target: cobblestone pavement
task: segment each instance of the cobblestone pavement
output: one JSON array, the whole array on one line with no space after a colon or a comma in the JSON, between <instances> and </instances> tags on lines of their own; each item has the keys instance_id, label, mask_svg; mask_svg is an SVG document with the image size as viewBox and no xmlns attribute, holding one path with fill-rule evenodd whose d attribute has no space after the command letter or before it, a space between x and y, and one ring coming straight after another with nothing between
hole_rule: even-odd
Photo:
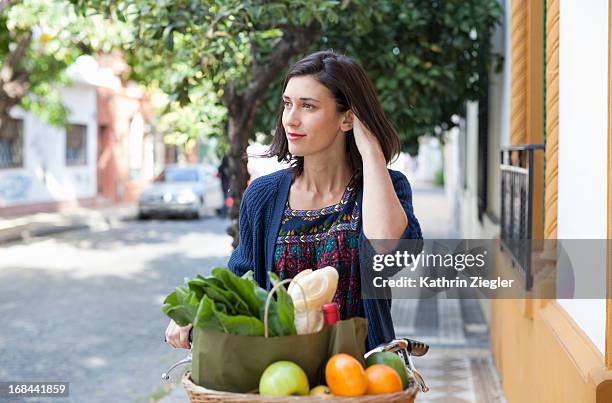
<instances>
[{"instance_id":1,"label":"cobblestone pavement","mask_svg":"<svg viewBox=\"0 0 612 403\"><path fill-rule=\"evenodd\" d=\"M392 311L397 335L409 337L425 342L431 346L426 356L413 358L415 366L422 374L431 388L431 392L419 394L418 401L442 403L491 403L504 401L497 373L493 364L488 341L488 328L483 316L480 304L477 300L461 299L445 299L440 298L417 300L394 300Z\"/></svg>"}]
</instances>

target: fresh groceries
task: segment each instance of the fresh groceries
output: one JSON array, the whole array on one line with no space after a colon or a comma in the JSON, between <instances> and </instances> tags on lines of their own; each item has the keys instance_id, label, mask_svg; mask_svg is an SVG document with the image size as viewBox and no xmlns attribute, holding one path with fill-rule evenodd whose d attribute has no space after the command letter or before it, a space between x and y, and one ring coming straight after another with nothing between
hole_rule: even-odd
<instances>
[{"instance_id":1,"label":"fresh groceries","mask_svg":"<svg viewBox=\"0 0 612 403\"><path fill-rule=\"evenodd\" d=\"M366 362L367 366L365 370L357 359L347 354L336 354L328 360L325 370L325 376L327 384L332 394L338 396L356 396L402 392L407 387L408 381L406 368L399 356L390 352L372 354ZM406 386L404 386L400 373L406 374Z\"/></svg>"},{"instance_id":2,"label":"fresh groceries","mask_svg":"<svg viewBox=\"0 0 612 403\"><path fill-rule=\"evenodd\" d=\"M328 360L325 370L325 376L327 384L333 395L342 396L360 396L366 393L367 387L367 380L364 369L359 361L353 357L347 354L340 353L333 356Z\"/></svg>"},{"instance_id":3,"label":"fresh groceries","mask_svg":"<svg viewBox=\"0 0 612 403\"><path fill-rule=\"evenodd\" d=\"M262 374L259 385L259 391L260 395L277 396L306 395L325 397L338 396L351 397L402 392L404 388L399 374L393 367L383 364L374 363L368 366L365 370L359 361L350 355L339 353L331 357L328 361L325 368L325 377L327 385L319 385L308 391L308 379L304 371L295 363L288 361L278 361L269 365ZM377 359L379 360L393 361L384 356Z\"/></svg>"},{"instance_id":4,"label":"fresh groceries","mask_svg":"<svg viewBox=\"0 0 612 403\"><path fill-rule=\"evenodd\" d=\"M180 326L184 326L191 323L195 327L217 330L226 333L248 336L264 336L264 310L268 293L255 282L250 271L240 278L227 269L219 267L212 269L212 275L206 277L199 274L194 279L186 279L185 285L177 287L164 301L162 311ZM268 323L270 336L282 336L295 335L296 331L294 323L294 308L291 298L282 285L276 292L276 299L272 298L269 308ZM276 284L280 279L273 273L269 273L272 283Z\"/></svg>"},{"instance_id":5,"label":"fresh groceries","mask_svg":"<svg viewBox=\"0 0 612 403\"><path fill-rule=\"evenodd\" d=\"M392 368L386 365L380 364L375 364L368 367L365 371L367 382L367 387L366 394L370 395L375 394L396 393L403 390L402 381L396 371Z\"/></svg>"},{"instance_id":6,"label":"fresh groceries","mask_svg":"<svg viewBox=\"0 0 612 403\"><path fill-rule=\"evenodd\" d=\"M257 388L261 395L282 397L311 395L323 398L335 396L353 397L400 392L408 387L408 373L402 359L396 354L388 352L369 354L364 366L359 358L363 356L367 332L367 320L358 317L340 321L337 303L331 303L338 284L338 271L332 267L315 270L305 270L292 279L287 289L275 274L269 273L270 282L274 285L274 296L259 286L251 271L240 277L225 268L216 267L209 276L198 275L176 288L165 298L162 311L180 326L193 325L192 362L191 377L195 384L212 389L237 393L250 393ZM267 332L264 324L267 317Z\"/></svg>"},{"instance_id":7,"label":"fresh groceries","mask_svg":"<svg viewBox=\"0 0 612 403\"><path fill-rule=\"evenodd\" d=\"M329 266L314 271L310 269L304 270L294 277L289 286L287 292L291 296L295 310L295 326L297 334L308 334L320 331L324 325L324 317L321 309L323 305L331 303L337 288L338 280L338 271L333 267Z\"/></svg>"},{"instance_id":8,"label":"fresh groceries","mask_svg":"<svg viewBox=\"0 0 612 403\"><path fill-rule=\"evenodd\" d=\"M309 395L309 382L306 374L303 369L296 364L290 361L277 361L266 368L261 376L259 386L259 392L261 395L276 396Z\"/></svg>"},{"instance_id":9,"label":"fresh groceries","mask_svg":"<svg viewBox=\"0 0 612 403\"><path fill-rule=\"evenodd\" d=\"M198 275L194 278L185 280L185 284L178 287L166 297L162 308L163 312L181 326L192 324L196 327L218 330L227 333L249 336L264 336L264 308L268 293L256 283L250 271L240 278L225 268L213 268L210 276ZM336 269L330 266L313 271L309 269L301 272L291 281L287 290L283 287L279 287L276 292L276 300L272 299L269 309L269 332L271 336L283 336L315 333L321 330L324 324L324 318L321 307L331 302L337 288L338 274ZM274 285L280 282L275 273L269 272L270 280Z\"/></svg>"},{"instance_id":10,"label":"fresh groceries","mask_svg":"<svg viewBox=\"0 0 612 403\"><path fill-rule=\"evenodd\" d=\"M383 364L388 366L392 368L397 372L401 379L402 383L402 389L407 389L409 385L408 373L402 358L395 353L389 352L378 352L371 354L365 361L367 369L368 368L376 364Z\"/></svg>"}]
</instances>

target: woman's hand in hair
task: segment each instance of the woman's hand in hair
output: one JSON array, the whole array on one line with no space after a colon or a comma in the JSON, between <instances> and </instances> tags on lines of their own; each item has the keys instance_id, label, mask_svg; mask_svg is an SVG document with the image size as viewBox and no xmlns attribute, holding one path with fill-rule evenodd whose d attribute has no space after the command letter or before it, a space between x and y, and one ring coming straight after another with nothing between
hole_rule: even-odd
<instances>
[{"instance_id":1,"label":"woman's hand in hair","mask_svg":"<svg viewBox=\"0 0 612 403\"><path fill-rule=\"evenodd\" d=\"M353 133L357 147L362 157L364 164L366 164L366 161L372 159L382 159L384 162L384 155L380 143L376 137L357 117L353 112L351 112Z\"/></svg>"},{"instance_id":2,"label":"woman's hand in hair","mask_svg":"<svg viewBox=\"0 0 612 403\"><path fill-rule=\"evenodd\" d=\"M388 169L382 147L378 139L355 115L353 121L353 131L357 147L361 155L363 163L363 189L362 212L362 225L363 233L367 239L387 240L398 240L406 230L408 221L406 213L395 189Z\"/></svg>"}]
</instances>

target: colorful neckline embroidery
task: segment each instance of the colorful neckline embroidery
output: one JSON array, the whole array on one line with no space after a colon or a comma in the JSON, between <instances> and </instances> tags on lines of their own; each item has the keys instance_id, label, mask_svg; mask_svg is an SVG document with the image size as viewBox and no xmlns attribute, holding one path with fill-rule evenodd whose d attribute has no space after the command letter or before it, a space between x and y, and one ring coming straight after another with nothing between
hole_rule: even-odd
<instances>
[{"instance_id":1,"label":"colorful neckline embroidery","mask_svg":"<svg viewBox=\"0 0 612 403\"><path fill-rule=\"evenodd\" d=\"M357 201L351 215L350 221L341 222L332 224L328 230L324 232L313 234L290 235L278 236L276 243L279 244L302 243L307 243L319 241L323 241L335 233L345 231L356 231L358 227L360 215L360 211Z\"/></svg>"},{"instance_id":2,"label":"colorful neckline embroidery","mask_svg":"<svg viewBox=\"0 0 612 403\"><path fill-rule=\"evenodd\" d=\"M311 210L302 210L292 209L289 205L288 199L285 206L284 214L285 216L296 217L318 217L324 215L330 214L335 212L339 212L349 201L352 195L354 188L354 178L352 177L349 182L339 203L319 209Z\"/></svg>"}]
</instances>

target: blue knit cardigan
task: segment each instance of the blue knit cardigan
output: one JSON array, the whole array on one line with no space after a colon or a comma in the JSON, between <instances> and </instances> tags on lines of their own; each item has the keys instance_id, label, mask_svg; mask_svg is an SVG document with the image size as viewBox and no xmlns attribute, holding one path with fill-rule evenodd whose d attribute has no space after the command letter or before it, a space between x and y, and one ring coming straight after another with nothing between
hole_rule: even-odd
<instances>
[{"instance_id":1,"label":"blue knit cardigan","mask_svg":"<svg viewBox=\"0 0 612 403\"><path fill-rule=\"evenodd\" d=\"M233 252L228 263L229 270L240 276L249 270L253 270L255 280L265 289L271 289L268 273L273 267L273 255L283 213L294 174L290 168L257 178L246 188L240 208L239 227L239 245ZM395 334L391 314L391 301L383 299L363 299L365 316L368 321L368 331L367 348L371 349L382 343L395 339ZM407 215L408 223L401 239L422 239L420 225L413 212L411 187L405 176L397 171L389 170L395 191ZM359 184L357 191L359 206L362 206L363 188ZM359 226L360 240L366 240L360 221ZM360 256L362 253L362 247L360 242ZM362 261L361 270L365 269Z\"/></svg>"}]
</instances>

